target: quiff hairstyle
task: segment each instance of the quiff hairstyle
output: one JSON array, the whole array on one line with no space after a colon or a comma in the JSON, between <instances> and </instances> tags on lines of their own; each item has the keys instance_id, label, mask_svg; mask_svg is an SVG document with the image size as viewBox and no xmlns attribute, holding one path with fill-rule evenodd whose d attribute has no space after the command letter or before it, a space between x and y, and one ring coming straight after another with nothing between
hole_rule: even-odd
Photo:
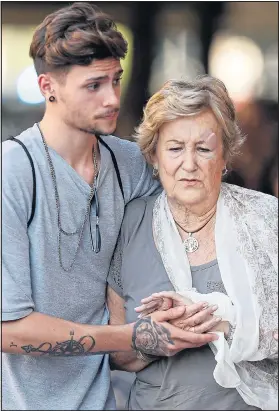
<instances>
[{"instance_id":1,"label":"quiff hairstyle","mask_svg":"<svg viewBox=\"0 0 279 411\"><path fill-rule=\"evenodd\" d=\"M29 53L34 62L35 69L38 75L49 72L67 72L72 65L78 65L87 66L95 59L103 59L109 57L113 57L118 59L124 58L127 51L127 43L124 39L121 33L117 30L116 25L110 17L100 11L97 7L84 2L77 2L69 6L61 9L47 16L41 24L37 27L32 40Z\"/></svg>"},{"instance_id":2,"label":"quiff hairstyle","mask_svg":"<svg viewBox=\"0 0 279 411\"><path fill-rule=\"evenodd\" d=\"M235 109L232 101L223 82L213 77L206 75L196 77L193 81L173 80L167 81L160 90L149 99L144 110L143 120L136 130L134 136L138 142L141 150L147 161L152 165L158 139L160 127L165 123L176 119L182 117L197 115L208 109L212 111L216 118L222 130L223 155L226 162L230 163L233 157L239 153L239 149L245 139L241 132L237 123Z\"/></svg>"}]
</instances>

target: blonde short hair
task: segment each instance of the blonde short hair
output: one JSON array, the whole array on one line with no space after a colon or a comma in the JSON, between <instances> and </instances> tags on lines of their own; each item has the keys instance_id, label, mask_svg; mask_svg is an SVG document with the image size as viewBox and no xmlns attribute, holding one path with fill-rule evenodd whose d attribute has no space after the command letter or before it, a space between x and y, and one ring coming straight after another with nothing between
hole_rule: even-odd
<instances>
[{"instance_id":1,"label":"blonde short hair","mask_svg":"<svg viewBox=\"0 0 279 411\"><path fill-rule=\"evenodd\" d=\"M224 159L229 163L234 155L239 154L239 149L245 139L240 130L236 120L235 109L232 101L223 82L213 77L206 75L197 77L194 81L170 80L165 83L161 89L150 98L144 110L143 120L137 128L134 135L147 162L152 163L152 158L155 153L159 129L163 124L184 116L198 115L207 109L212 111L222 129L222 136Z\"/></svg>"}]
</instances>

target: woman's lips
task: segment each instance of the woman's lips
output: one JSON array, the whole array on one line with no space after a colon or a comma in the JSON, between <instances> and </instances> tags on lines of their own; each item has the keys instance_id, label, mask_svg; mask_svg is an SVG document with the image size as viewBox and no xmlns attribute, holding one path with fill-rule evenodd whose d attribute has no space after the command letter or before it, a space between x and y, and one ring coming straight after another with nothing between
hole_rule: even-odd
<instances>
[{"instance_id":1,"label":"woman's lips","mask_svg":"<svg viewBox=\"0 0 279 411\"><path fill-rule=\"evenodd\" d=\"M193 179L180 179L182 180L178 180L184 183L182 184L189 186L193 186L199 183L200 181L201 180Z\"/></svg>"}]
</instances>

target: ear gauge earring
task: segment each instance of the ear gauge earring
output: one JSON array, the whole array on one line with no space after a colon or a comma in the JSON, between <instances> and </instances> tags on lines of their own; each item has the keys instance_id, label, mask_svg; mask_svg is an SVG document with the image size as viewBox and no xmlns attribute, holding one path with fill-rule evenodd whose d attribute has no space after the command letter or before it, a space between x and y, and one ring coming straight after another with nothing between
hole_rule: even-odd
<instances>
[{"instance_id":1,"label":"ear gauge earring","mask_svg":"<svg viewBox=\"0 0 279 411\"><path fill-rule=\"evenodd\" d=\"M50 96L49 99L50 102L54 102L56 100L54 96Z\"/></svg>"}]
</instances>

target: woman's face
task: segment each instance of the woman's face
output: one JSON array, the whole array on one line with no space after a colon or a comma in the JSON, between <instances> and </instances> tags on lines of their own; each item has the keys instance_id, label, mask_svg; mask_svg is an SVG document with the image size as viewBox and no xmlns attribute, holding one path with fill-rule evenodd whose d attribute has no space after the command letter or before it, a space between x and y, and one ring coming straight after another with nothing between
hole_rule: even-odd
<instances>
[{"instance_id":1,"label":"woman's face","mask_svg":"<svg viewBox=\"0 0 279 411\"><path fill-rule=\"evenodd\" d=\"M212 206L217 200L219 193L223 169L225 168L225 162L223 158L222 132L215 117L211 111L207 110L201 114L189 117L182 117L164 124L159 131L159 136L153 163L158 169L161 182L169 198L174 200L178 203L189 207L202 205L207 206Z\"/></svg>"}]
</instances>

